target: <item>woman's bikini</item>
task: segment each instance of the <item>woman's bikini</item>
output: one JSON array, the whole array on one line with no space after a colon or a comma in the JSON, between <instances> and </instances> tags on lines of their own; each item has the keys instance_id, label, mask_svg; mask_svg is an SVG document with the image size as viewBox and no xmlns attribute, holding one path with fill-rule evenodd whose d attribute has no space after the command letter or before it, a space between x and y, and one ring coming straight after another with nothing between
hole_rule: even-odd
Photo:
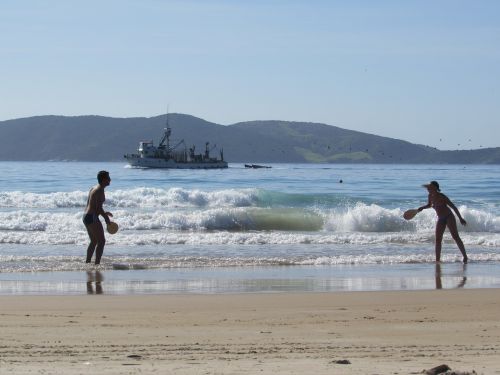
<instances>
[{"instance_id":1,"label":"woman's bikini","mask_svg":"<svg viewBox=\"0 0 500 375\"><path fill-rule=\"evenodd\" d=\"M446 225L449 217L453 214L449 209L446 204L434 204L433 202L432 206L436 211L437 213L439 208L448 208L448 212L443 215L439 216L438 214L438 220L436 221L440 224L442 224Z\"/></svg>"},{"instance_id":2,"label":"woman's bikini","mask_svg":"<svg viewBox=\"0 0 500 375\"><path fill-rule=\"evenodd\" d=\"M452 214L451 212L443 216L438 216L438 218L437 222L441 224L447 224L448 219Z\"/></svg>"}]
</instances>

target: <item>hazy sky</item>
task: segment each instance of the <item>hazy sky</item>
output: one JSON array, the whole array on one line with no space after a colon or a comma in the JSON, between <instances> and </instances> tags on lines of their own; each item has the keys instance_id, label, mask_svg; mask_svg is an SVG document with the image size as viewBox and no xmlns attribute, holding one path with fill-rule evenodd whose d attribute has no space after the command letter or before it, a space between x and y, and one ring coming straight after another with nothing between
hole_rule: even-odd
<instances>
[{"instance_id":1,"label":"hazy sky","mask_svg":"<svg viewBox=\"0 0 500 375\"><path fill-rule=\"evenodd\" d=\"M0 0L0 120L40 115L100 115L117 117L154 116L170 111L189 114L223 125L252 120L285 120L318 122L446 149L465 149L500 146L500 1L469 0L319 1L235 0L231 1L91 0Z\"/></svg>"}]
</instances>

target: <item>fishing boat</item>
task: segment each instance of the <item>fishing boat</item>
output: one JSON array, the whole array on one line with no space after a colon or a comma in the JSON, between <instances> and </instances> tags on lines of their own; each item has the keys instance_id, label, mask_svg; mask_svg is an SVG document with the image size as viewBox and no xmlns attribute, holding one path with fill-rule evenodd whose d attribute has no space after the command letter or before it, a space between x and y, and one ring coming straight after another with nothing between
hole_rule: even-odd
<instances>
[{"instance_id":1,"label":"fishing boat","mask_svg":"<svg viewBox=\"0 0 500 375\"><path fill-rule=\"evenodd\" d=\"M183 139L172 146L170 143L171 129L168 122L168 114L167 116L167 126L164 130L163 136L158 146L154 145L153 141L141 141L136 153L127 154L123 156L132 167L149 168L184 169L217 169L228 168L228 163L224 161L223 150L220 148L220 158L210 156L210 152L217 146L211 148L209 142L205 142L205 151L201 154L196 154L194 145L188 149Z\"/></svg>"}]
</instances>

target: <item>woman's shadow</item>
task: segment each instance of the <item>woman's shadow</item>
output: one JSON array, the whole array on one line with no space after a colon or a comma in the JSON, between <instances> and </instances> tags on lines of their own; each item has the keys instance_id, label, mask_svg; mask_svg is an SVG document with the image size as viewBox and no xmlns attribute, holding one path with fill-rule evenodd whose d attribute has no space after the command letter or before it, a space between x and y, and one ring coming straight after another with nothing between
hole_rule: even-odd
<instances>
[{"instance_id":1,"label":"woman's shadow","mask_svg":"<svg viewBox=\"0 0 500 375\"><path fill-rule=\"evenodd\" d=\"M87 271L87 294L103 294L102 283L104 279L101 272L97 270L93 271L88 270L90 271ZM94 288L95 285L95 290Z\"/></svg>"},{"instance_id":2,"label":"woman's shadow","mask_svg":"<svg viewBox=\"0 0 500 375\"><path fill-rule=\"evenodd\" d=\"M435 268L435 277L436 289L442 289L442 276L441 265L440 263L436 263ZM462 288L466 285L467 278L465 275L467 264L463 264L463 276L460 282L459 282L455 288Z\"/></svg>"}]
</instances>

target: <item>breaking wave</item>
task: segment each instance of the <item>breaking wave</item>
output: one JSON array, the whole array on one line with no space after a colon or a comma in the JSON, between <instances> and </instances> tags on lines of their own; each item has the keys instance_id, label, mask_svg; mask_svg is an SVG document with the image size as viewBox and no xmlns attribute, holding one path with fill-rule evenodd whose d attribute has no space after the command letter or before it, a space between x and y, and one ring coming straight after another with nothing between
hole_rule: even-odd
<instances>
[{"instance_id":1,"label":"breaking wave","mask_svg":"<svg viewBox=\"0 0 500 375\"><path fill-rule=\"evenodd\" d=\"M118 234L107 238L108 243L122 245L140 245L198 243L203 244L324 244L431 243L434 238L435 215L432 209L420 213L411 221L404 220L401 216L409 203L402 202L400 207L389 208L379 204L358 201L354 202L333 194L291 194L255 189L232 189L211 191L177 188L164 189L150 188L137 188L107 192L106 208L113 212L115 221L121 226ZM81 221L82 213L87 197L86 191L43 193L0 192L0 244L84 244L87 240L87 234ZM476 207L460 206L460 210L467 221L467 227L460 226L460 233L466 245L500 247L500 217L494 207ZM448 235L444 241L451 241Z\"/></svg>"}]
</instances>

